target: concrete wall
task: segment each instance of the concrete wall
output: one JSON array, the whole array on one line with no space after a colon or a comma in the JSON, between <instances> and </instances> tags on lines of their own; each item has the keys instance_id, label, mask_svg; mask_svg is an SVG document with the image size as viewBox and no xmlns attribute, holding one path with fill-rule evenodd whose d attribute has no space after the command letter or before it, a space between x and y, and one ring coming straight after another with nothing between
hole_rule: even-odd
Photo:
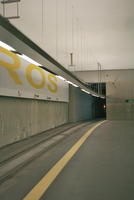
<instances>
[{"instance_id":1,"label":"concrete wall","mask_svg":"<svg viewBox=\"0 0 134 200\"><path fill-rule=\"evenodd\" d=\"M110 82L123 81L132 80L134 79L133 74L134 76L134 70L102 70L101 73L101 81L104 82ZM98 82L98 72L96 71L77 71L79 72L74 72L74 74L78 76L80 78L86 82L95 83L93 82Z\"/></svg>"},{"instance_id":2,"label":"concrete wall","mask_svg":"<svg viewBox=\"0 0 134 200\"><path fill-rule=\"evenodd\" d=\"M134 120L134 103L130 103L125 101L128 99L134 99L134 70L109 70L105 71L102 71L102 77L101 75L102 81L102 82L106 82L106 93L107 111L107 119L110 120ZM80 77L86 82L98 82L98 72L96 71L91 71L86 72L76 72L75 74Z\"/></svg>"},{"instance_id":3,"label":"concrete wall","mask_svg":"<svg viewBox=\"0 0 134 200\"><path fill-rule=\"evenodd\" d=\"M134 99L134 81L121 81L123 82L108 83L106 84L107 92L107 119L110 120L134 120L134 103L130 103L125 101L128 99Z\"/></svg>"},{"instance_id":4,"label":"concrete wall","mask_svg":"<svg viewBox=\"0 0 134 200\"><path fill-rule=\"evenodd\" d=\"M68 105L67 103L59 102L54 102L38 100L28 99L23 99L7 97L2 97L1 95L0 100L0 147L20 140L34 135L42 132L48 129L53 128L60 125L68 122Z\"/></svg>"},{"instance_id":5,"label":"concrete wall","mask_svg":"<svg viewBox=\"0 0 134 200\"><path fill-rule=\"evenodd\" d=\"M69 121L71 122L75 122L79 121L88 120L92 119L92 97L84 92L83 92L78 88L76 88L72 86L70 86L69 101Z\"/></svg>"}]
</instances>

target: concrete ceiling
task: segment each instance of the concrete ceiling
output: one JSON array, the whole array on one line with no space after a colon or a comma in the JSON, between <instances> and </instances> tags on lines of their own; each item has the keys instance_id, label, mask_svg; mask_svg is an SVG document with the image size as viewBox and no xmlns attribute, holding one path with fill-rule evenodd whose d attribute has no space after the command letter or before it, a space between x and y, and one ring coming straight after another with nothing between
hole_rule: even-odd
<instances>
[{"instance_id":1,"label":"concrete ceiling","mask_svg":"<svg viewBox=\"0 0 134 200\"><path fill-rule=\"evenodd\" d=\"M114 69L134 69L134 0L67 0L22 0L19 4L19 11L20 19L13 19L9 21L14 25L48 53L69 70L74 71L97 70L97 62L100 63L103 70ZM16 14L16 3L12 4L6 5L5 10L6 16L11 16ZM74 66L70 66L70 53L73 53L73 60ZM0 4L0 13L3 12L2 4Z\"/></svg>"}]
</instances>

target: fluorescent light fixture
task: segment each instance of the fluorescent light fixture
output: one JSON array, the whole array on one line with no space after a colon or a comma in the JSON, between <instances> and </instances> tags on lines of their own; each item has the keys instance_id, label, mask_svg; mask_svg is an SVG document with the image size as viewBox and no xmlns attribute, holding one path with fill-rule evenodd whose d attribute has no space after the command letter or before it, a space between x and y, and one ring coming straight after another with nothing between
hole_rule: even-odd
<instances>
[{"instance_id":1,"label":"fluorescent light fixture","mask_svg":"<svg viewBox=\"0 0 134 200\"><path fill-rule=\"evenodd\" d=\"M67 84L68 83L72 85L72 82L67 80Z\"/></svg>"},{"instance_id":2,"label":"fluorescent light fixture","mask_svg":"<svg viewBox=\"0 0 134 200\"><path fill-rule=\"evenodd\" d=\"M90 92L86 91L84 91L88 94L90 94Z\"/></svg>"},{"instance_id":3,"label":"fluorescent light fixture","mask_svg":"<svg viewBox=\"0 0 134 200\"><path fill-rule=\"evenodd\" d=\"M82 88L81 90L85 92L84 88L83 90Z\"/></svg>"},{"instance_id":4,"label":"fluorescent light fixture","mask_svg":"<svg viewBox=\"0 0 134 200\"><path fill-rule=\"evenodd\" d=\"M19 54L17 55L24 59L33 64L39 66L43 66L32 59L25 55L24 54L20 55Z\"/></svg>"},{"instance_id":5,"label":"fluorescent light fixture","mask_svg":"<svg viewBox=\"0 0 134 200\"><path fill-rule=\"evenodd\" d=\"M98 95L92 94L92 96L96 97L100 97Z\"/></svg>"},{"instance_id":6,"label":"fluorescent light fixture","mask_svg":"<svg viewBox=\"0 0 134 200\"><path fill-rule=\"evenodd\" d=\"M75 87L79 87L77 85L73 83L72 85Z\"/></svg>"},{"instance_id":7,"label":"fluorescent light fixture","mask_svg":"<svg viewBox=\"0 0 134 200\"><path fill-rule=\"evenodd\" d=\"M1 41L0 42L0 46L10 51L15 51L15 49L5 43Z\"/></svg>"},{"instance_id":8,"label":"fluorescent light fixture","mask_svg":"<svg viewBox=\"0 0 134 200\"><path fill-rule=\"evenodd\" d=\"M78 87L78 86L70 81L67 81L67 83L68 83L74 86L74 87Z\"/></svg>"},{"instance_id":9,"label":"fluorescent light fixture","mask_svg":"<svg viewBox=\"0 0 134 200\"><path fill-rule=\"evenodd\" d=\"M81 89L82 91L88 94L89 94L91 93L85 90L86 89Z\"/></svg>"},{"instance_id":10,"label":"fluorescent light fixture","mask_svg":"<svg viewBox=\"0 0 134 200\"><path fill-rule=\"evenodd\" d=\"M23 54L21 55L19 54L17 55L24 59L33 64L39 66L43 66L32 59L27 56ZM15 51L16 53L16 50L10 46L5 43L1 41L0 42L0 46L10 51Z\"/></svg>"},{"instance_id":11,"label":"fluorescent light fixture","mask_svg":"<svg viewBox=\"0 0 134 200\"><path fill-rule=\"evenodd\" d=\"M66 80L66 79L59 75L57 75L55 76L64 81Z\"/></svg>"},{"instance_id":12,"label":"fluorescent light fixture","mask_svg":"<svg viewBox=\"0 0 134 200\"><path fill-rule=\"evenodd\" d=\"M74 87L78 87L78 86L70 81L66 80L66 79L59 75L57 75L55 76L62 80L67 82L68 83L74 86Z\"/></svg>"},{"instance_id":13,"label":"fluorescent light fixture","mask_svg":"<svg viewBox=\"0 0 134 200\"><path fill-rule=\"evenodd\" d=\"M66 80L66 79L59 75L57 75L55 76L62 80L67 82L68 83L74 86L74 87L78 87L78 86L70 81Z\"/></svg>"}]
</instances>

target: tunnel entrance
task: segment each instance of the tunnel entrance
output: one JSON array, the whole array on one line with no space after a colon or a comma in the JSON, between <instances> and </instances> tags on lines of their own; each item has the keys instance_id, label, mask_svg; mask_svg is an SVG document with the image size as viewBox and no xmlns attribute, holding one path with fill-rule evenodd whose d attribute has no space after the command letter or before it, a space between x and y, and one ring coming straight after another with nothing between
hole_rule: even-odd
<instances>
[{"instance_id":1,"label":"tunnel entrance","mask_svg":"<svg viewBox=\"0 0 134 200\"><path fill-rule=\"evenodd\" d=\"M93 97L92 106L92 113L93 119L99 118L103 118L106 119L106 100L104 99L99 98L95 97Z\"/></svg>"},{"instance_id":2,"label":"tunnel entrance","mask_svg":"<svg viewBox=\"0 0 134 200\"><path fill-rule=\"evenodd\" d=\"M106 120L106 99L104 99L96 97L92 97L92 113L93 119L100 118L105 118ZM106 83L87 83L87 87L89 87L89 88L97 93L105 96L106 94Z\"/></svg>"}]
</instances>

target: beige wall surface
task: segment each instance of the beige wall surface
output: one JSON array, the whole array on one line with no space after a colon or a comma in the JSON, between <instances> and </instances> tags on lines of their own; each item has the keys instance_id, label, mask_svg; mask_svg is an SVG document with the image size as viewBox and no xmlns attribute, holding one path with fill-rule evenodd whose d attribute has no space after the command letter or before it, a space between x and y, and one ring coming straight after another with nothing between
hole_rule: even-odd
<instances>
[{"instance_id":1,"label":"beige wall surface","mask_svg":"<svg viewBox=\"0 0 134 200\"><path fill-rule=\"evenodd\" d=\"M115 82L119 81L123 80L121 81L126 81L130 80L133 81L134 79L134 69L129 69L131 70L102 70L101 73L101 82ZM78 76L80 78L86 82L95 83L93 82L98 82L98 71L86 71L84 72L78 71L73 73Z\"/></svg>"},{"instance_id":2,"label":"beige wall surface","mask_svg":"<svg viewBox=\"0 0 134 200\"><path fill-rule=\"evenodd\" d=\"M127 100L134 100L134 81L125 81L123 82L112 83L108 83L106 84L107 96L107 119L110 120L134 120L134 102L127 102Z\"/></svg>"},{"instance_id":3,"label":"beige wall surface","mask_svg":"<svg viewBox=\"0 0 134 200\"><path fill-rule=\"evenodd\" d=\"M0 96L0 147L9 144L23 139L34 135L55 127L68 122L68 105L67 103L59 102L55 102L39 100L24 99L5 97Z\"/></svg>"}]
</instances>

